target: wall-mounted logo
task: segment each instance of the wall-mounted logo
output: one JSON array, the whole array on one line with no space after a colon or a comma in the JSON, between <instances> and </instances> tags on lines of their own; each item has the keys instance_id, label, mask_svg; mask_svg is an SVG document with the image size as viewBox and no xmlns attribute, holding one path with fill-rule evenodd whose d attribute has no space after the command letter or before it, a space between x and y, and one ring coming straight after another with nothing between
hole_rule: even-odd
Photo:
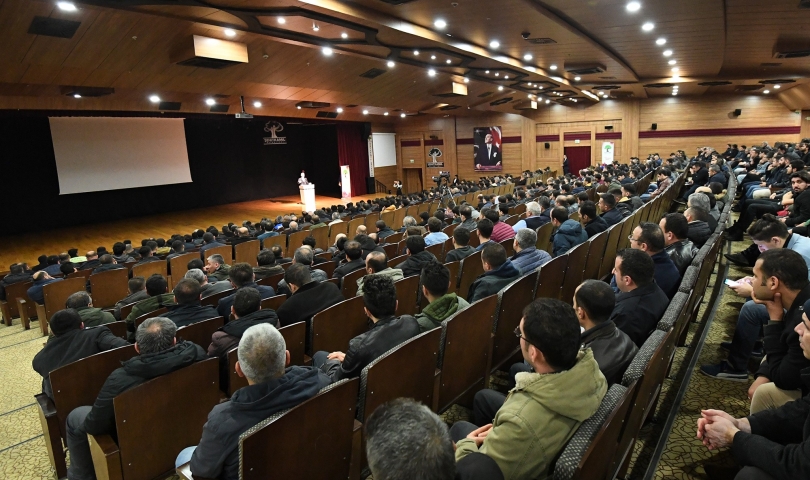
<instances>
[{"instance_id":1,"label":"wall-mounted logo","mask_svg":"<svg viewBox=\"0 0 810 480\"><path fill-rule=\"evenodd\" d=\"M428 152L428 156L432 158L432 161L428 162L427 167L432 168L440 168L444 167L444 162L437 161L437 158L443 156L442 151L438 148L434 147Z\"/></svg>"},{"instance_id":2,"label":"wall-mounted logo","mask_svg":"<svg viewBox=\"0 0 810 480\"><path fill-rule=\"evenodd\" d=\"M276 134L284 130L284 126L280 122L271 120L266 123L264 127L264 131L270 133L271 137L264 137L264 145L285 145L287 142L285 137L280 137Z\"/></svg>"}]
</instances>

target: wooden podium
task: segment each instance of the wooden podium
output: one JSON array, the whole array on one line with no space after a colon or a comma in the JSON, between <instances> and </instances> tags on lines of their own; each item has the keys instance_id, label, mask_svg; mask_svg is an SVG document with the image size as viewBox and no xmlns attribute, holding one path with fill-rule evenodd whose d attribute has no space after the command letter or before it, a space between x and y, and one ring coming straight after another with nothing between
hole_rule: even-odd
<instances>
[{"instance_id":1,"label":"wooden podium","mask_svg":"<svg viewBox=\"0 0 810 480\"><path fill-rule=\"evenodd\" d=\"M315 184L299 185L299 189L301 197L301 202L304 207L303 210L308 212L312 212L316 209L315 200Z\"/></svg>"}]
</instances>

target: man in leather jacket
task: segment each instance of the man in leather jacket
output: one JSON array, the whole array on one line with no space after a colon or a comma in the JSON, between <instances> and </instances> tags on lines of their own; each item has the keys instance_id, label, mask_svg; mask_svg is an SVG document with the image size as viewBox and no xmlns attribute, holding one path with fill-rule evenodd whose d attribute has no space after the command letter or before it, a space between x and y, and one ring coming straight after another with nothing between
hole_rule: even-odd
<instances>
[{"instance_id":1,"label":"man in leather jacket","mask_svg":"<svg viewBox=\"0 0 810 480\"><path fill-rule=\"evenodd\" d=\"M660 220L659 224L664 234L665 246L665 250L672 260L682 277L692 261L698 250L696 246L687 238L689 227L688 222L684 215L679 213L670 213Z\"/></svg>"}]
</instances>

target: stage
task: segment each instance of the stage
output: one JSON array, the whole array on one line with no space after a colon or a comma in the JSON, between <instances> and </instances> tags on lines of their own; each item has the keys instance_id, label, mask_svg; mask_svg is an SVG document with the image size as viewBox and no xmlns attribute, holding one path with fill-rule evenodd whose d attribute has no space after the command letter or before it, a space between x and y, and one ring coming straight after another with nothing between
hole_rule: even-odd
<instances>
[{"instance_id":1,"label":"stage","mask_svg":"<svg viewBox=\"0 0 810 480\"><path fill-rule=\"evenodd\" d=\"M113 243L127 239L131 240L137 249L144 238L163 238L168 241L173 233L188 234L196 228L205 229L212 225L218 229L230 222L240 225L246 220L256 223L264 217L269 218L292 213L300 215L302 207L299 195L291 195L190 210L173 212L95 224L49 230L42 230L32 233L0 237L0 271L7 271L11 264L24 261L30 266L36 265L38 256L44 254L58 254L72 248L79 248L80 255L104 245L111 253ZM316 196L316 208L327 208L338 204L376 198L383 194L370 194L351 198L346 201L334 197Z\"/></svg>"}]
</instances>

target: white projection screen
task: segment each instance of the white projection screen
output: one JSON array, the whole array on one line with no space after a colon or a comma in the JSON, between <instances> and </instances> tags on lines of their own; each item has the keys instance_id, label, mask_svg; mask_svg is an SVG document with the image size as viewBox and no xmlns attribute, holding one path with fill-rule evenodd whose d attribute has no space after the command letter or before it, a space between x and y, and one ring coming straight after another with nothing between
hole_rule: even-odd
<instances>
[{"instance_id":1,"label":"white projection screen","mask_svg":"<svg viewBox=\"0 0 810 480\"><path fill-rule=\"evenodd\" d=\"M191 181L183 118L127 118L105 117L49 117L51 133L58 175L60 195L192 182Z\"/></svg>"},{"instance_id":2,"label":"white projection screen","mask_svg":"<svg viewBox=\"0 0 810 480\"><path fill-rule=\"evenodd\" d=\"M374 156L374 167L396 166L396 149L395 134L391 133L372 133L372 140Z\"/></svg>"}]
</instances>

